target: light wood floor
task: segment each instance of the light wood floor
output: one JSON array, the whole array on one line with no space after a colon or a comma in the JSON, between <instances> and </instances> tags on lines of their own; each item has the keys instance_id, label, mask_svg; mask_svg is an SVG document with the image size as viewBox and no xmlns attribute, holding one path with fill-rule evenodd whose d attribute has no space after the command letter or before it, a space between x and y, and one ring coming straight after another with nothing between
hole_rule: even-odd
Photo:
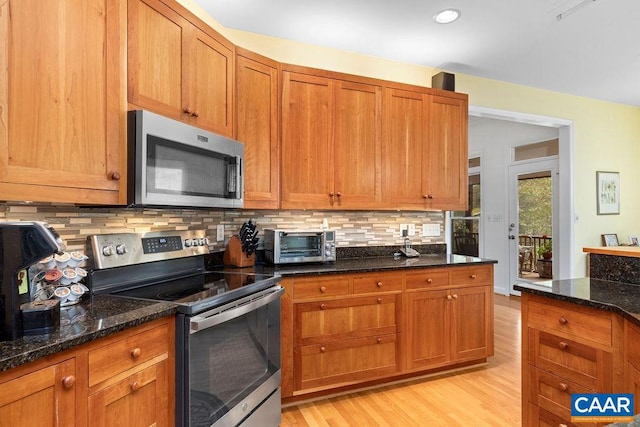
<instances>
[{"instance_id":1,"label":"light wood floor","mask_svg":"<svg viewBox=\"0 0 640 427\"><path fill-rule=\"evenodd\" d=\"M495 356L490 358L486 365L461 372L433 377L314 401L283 408L282 427L297 426L394 426L521 426L521 387L520 298L495 295Z\"/></svg>"}]
</instances>

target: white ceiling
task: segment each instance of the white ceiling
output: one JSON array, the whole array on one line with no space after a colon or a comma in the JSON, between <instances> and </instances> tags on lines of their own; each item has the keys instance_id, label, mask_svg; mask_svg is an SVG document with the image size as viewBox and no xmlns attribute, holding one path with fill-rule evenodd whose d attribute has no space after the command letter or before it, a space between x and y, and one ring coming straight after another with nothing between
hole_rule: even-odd
<instances>
[{"instance_id":1,"label":"white ceiling","mask_svg":"<svg viewBox=\"0 0 640 427\"><path fill-rule=\"evenodd\" d=\"M640 107L640 0L331 0L313 1L305 0L194 0L200 6L225 27L442 69L455 73L461 73ZM434 23L431 18L437 11L451 7L462 11L461 19L451 24L443 25ZM584 1L584 6L559 21L555 16Z\"/></svg>"}]
</instances>

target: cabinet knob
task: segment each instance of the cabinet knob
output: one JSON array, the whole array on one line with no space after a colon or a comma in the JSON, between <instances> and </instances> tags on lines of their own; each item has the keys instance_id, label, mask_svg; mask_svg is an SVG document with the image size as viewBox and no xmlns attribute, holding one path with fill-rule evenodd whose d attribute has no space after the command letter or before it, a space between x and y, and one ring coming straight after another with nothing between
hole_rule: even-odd
<instances>
[{"instance_id":1,"label":"cabinet knob","mask_svg":"<svg viewBox=\"0 0 640 427\"><path fill-rule=\"evenodd\" d=\"M434 281L430 278L425 281L430 284Z\"/></svg>"},{"instance_id":2,"label":"cabinet knob","mask_svg":"<svg viewBox=\"0 0 640 427\"><path fill-rule=\"evenodd\" d=\"M559 342L559 347L561 350L565 350L569 347L568 343L564 342Z\"/></svg>"},{"instance_id":3,"label":"cabinet knob","mask_svg":"<svg viewBox=\"0 0 640 427\"><path fill-rule=\"evenodd\" d=\"M328 194L330 197L334 197L334 193L333 192L329 192Z\"/></svg>"},{"instance_id":4,"label":"cabinet knob","mask_svg":"<svg viewBox=\"0 0 640 427\"><path fill-rule=\"evenodd\" d=\"M341 192L338 191L336 194L337 197L341 197Z\"/></svg>"},{"instance_id":5,"label":"cabinet knob","mask_svg":"<svg viewBox=\"0 0 640 427\"><path fill-rule=\"evenodd\" d=\"M320 352L324 353L325 351L326 353L326 347L322 346L321 348L320 346Z\"/></svg>"},{"instance_id":6,"label":"cabinet knob","mask_svg":"<svg viewBox=\"0 0 640 427\"><path fill-rule=\"evenodd\" d=\"M192 115L192 116L197 118L198 116L199 118L199 113L197 110L193 112Z\"/></svg>"},{"instance_id":7,"label":"cabinet knob","mask_svg":"<svg viewBox=\"0 0 640 427\"><path fill-rule=\"evenodd\" d=\"M185 107L184 109L184 113L191 115L192 113L192 111L190 107Z\"/></svg>"},{"instance_id":8,"label":"cabinet knob","mask_svg":"<svg viewBox=\"0 0 640 427\"><path fill-rule=\"evenodd\" d=\"M565 383L559 383L558 388L560 391L565 392L569 390L569 388L567 384Z\"/></svg>"},{"instance_id":9,"label":"cabinet knob","mask_svg":"<svg viewBox=\"0 0 640 427\"><path fill-rule=\"evenodd\" d=\"M470 280L471 279L475 280L477 276L475 275L477 274L471 274L470 276Z\"/></svg>"},{"instance_id":10,"label":"cabinet knob","mask_svg":"<svg viewBox=\"0 0 640 427\"><path fill-rule=\"evenodd\" d=\"M320 309L323 310L327 307L326 306L325 304L320 304Z\"/></svg>"},{"instance_id":11,"label":"cabinet knob","mask_svg":"<svg viewBox=\"0 0 640 427\"><path fill-rule=\"evenodd\" d=\"M382 343L382 338L377 338L376 341L378 344Z\"/></svg>"},{"instance_id":12,"label":"cabinet knob","mask_svg":"<svg viewBox=\"0 0 640 427\"><path fill-rule=\"evenodd\" d=\"M72 387L75 383L75 379L76 380L74 375L67 375L69 376L65 376L62 380L62 383L63 387L68 389Z\"/></svg>"},{"instance_id":13,"label":"cabinet knob","mask_svg":"<svg viewBox=\"0 0 640 427\"><path fill-rule=\"evenodd\" d=\"M131 350L131 356L133 359L137 359L140 357L141 353L141 349L139 348L133 348L135 349Z\"/></svg>"},{"instance_id":14,"label":"cabinet knob","mask_svg":"<svg viewBox=\"0 0 640 427\"><path fill-rule=\"evenodd\" d=\"M447 295L447 299L450 300L452 300L453 297L451 295Z\"/></svg>"},{"instance_id":15,"label":"cabinet knob","mask_svg":"<svg viewBox=\"0 0 640 427\"><path fill-rule=\"evenodd\" d=\"M568 324L568 319L565 317L563 316L558 319L558 320L561 325L565 325Z\"/></svg>"},{"instance_id":16,"label":"cabinet knob","mask_svg":"<svg viewBox=\"0 0 640 427\"><path fill-rule=\"evenodd\" d=\"M378 283L376 284L378 288L381 288L383 285L383 283L379 281L380 282L376 282Z\"/></svg>"},{"instance_id":17,"label":"cabinet knob","mask_svg":"<svg viewBox=\"0 0 640 427\"><path fill-rule=\"evenodd\" d=\"M568 427L567 424L562 423L557 427Z\"/></svg>"},{"instance_id":18,"label":"cabinet knob","mask_svg":"<svg viewBox=\"0 0 640 427\"><path fill-rule=\"evenodd\" d=\"M327 289L326 288L325 286L321 286L319 289L321 293L325 293Z\"/></svg>"},{"instance_id":19,"label":"cabinet knob","mask_svg":"<svg viewBox=\"0 0 640 427\"><path fill-rule=\"evenodd\" d=\"M456 299L458 298L458 295L457 294L453 294L453 298Z\"/></svg>"},{"instance_id":20,"label":"cabinet knob","mask_svg":"<svg viewBox=\"0 0 640 427\"><path fill-rule=\"evenodd\" d=\"M379 304L383 302L382 298L378 298L377 300L377 304L378 302Z\"/></svg>"},{"instance_id":21,"label":"cabinet knob","mask_svg":"<svg viewBox=\"0 0 640 427\"><path fill-rule=\"evenodd\" d=\"M121 178L121 177L120 173L116 172L115 172L111 174L111 179L115 181L119 181Z\"/></svg>"},{"instance_id":22,"label":"cabinet knob","mask_svg":"<svg viewBox=\"0 0 640 427\"><path fill-rule=\"evenodd\" d=\"M141 385L139 381L133 381L135 382L131 383L131 387L130 385L132 391L136 391L140 389L141 387Z\"/></svg>"},{"instance_id":23,"label":"cabinet knob","mask_svg":"<svg viewBox=\"0 0 640 427\"><path fill-rule=\"evenodd\" d=\"M430 194L424 194L423 197L425 199L431 199L434 197Z\"/></svg>"}]
</instances>

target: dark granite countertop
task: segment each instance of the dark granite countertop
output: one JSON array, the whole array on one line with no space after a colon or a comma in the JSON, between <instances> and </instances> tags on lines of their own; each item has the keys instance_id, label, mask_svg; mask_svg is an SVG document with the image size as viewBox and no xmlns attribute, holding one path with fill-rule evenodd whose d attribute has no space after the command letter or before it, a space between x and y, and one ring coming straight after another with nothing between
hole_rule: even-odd
<instances>
[{"instance_id":1,"label":"dark granite countertop","mask_svg":"<svg viewBox=\"0 0 640 427\"><path fill-rule=\"evenodd\" d=\"M25 336L13 341L0 342L0 371L4 371L38 359L73 347L147 322L158 318L175 314L176 310L176 305L172 303L145 301L105 295L100 295L84 300L78 304L61 309L60 327L50 334L44 335Z\"/></svg>"},{"instance_id":2,"label":"dark granite countertop","mask_svg":"<svg viewBox=\"0 0 640 427\"><path fill-rule=\"evenodd\" d=\"M609 311L619 314L640 326L640 285L586 278L579 279L553 280L550 287L532 284L516 284L514 289L527 293L546 297L558 300Z\"/></svg>"},{"instance_id":3,"label":"dark granite countertop","mask_svg":"<svg viewBox=\"0 0 640 427\"><path fill-rule=\"evenodd\" d=\"M413 269L488 264L496 263L497 261L461 255L431 254L422 254L418 257L411 258L388 256L381 256L339 259L335 262L318 264L306 264L273 266L265 265L256 266L256 271L276 274L284 277L298 275L309 275L366 272L387 271L405 269Z\"/></svg>"}]
</instances>

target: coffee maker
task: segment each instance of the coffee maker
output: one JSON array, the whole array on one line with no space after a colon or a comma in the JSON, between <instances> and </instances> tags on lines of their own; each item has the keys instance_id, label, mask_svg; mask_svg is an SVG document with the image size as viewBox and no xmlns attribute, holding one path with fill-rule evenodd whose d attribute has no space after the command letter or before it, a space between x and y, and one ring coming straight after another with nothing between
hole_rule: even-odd
<instances>
[{"instance_id":1,"label":"coffee maker","mask_svg":"<svg viewBox=\"0 0 640 427\"><path fill-rule=\"evenodd\" d=\"M28 286L25 293L19 286L21 282L17 278L30 266L50 255L64 251L65 246L59 235L47 223L38 221L28 222L17 221L19 222L0 222L0 268L1 272L0 295L0 341L14 340L23 336L23 328L20 307L21 303L28 302L30 298Z\"/></svg>"}]
</instances>

